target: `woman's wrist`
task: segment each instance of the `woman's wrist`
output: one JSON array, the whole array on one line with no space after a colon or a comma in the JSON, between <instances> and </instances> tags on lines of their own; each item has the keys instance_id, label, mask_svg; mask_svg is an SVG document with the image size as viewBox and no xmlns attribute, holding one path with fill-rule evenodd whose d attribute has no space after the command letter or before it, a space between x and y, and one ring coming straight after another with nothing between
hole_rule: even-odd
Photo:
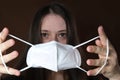
<instances>
[{"instance_id":1,"label":"woman's wrist","mask_svg":"<svg viewBox=\"0 0 120 80\"><path fill-rule=\"evenodd\" d=\"M120 72L119 74L115 74L114 76L109 79L111 80L120 80Z\"/></svg>"},{"instance_id":2,"label":"woman's wrist","mask_svg":"<svg viewBox=\"0 0 120 80\"><path fill-rule=\"evenodd\" d=\"M0 72L0 80L1 80L1 78L2 74Z\"/></svg>"},{"instance_id":3,"label":"woman's wrist","mask_svg":"<svg viewBox=\"0 0 120 80\"><path fill-rule=\"evenodd\" d=\"M110 80L120 80L120 66L116 69L115 73L112 73L114 74L110 76L112 77L108 79Z\"/></svg>"}]
</instances>

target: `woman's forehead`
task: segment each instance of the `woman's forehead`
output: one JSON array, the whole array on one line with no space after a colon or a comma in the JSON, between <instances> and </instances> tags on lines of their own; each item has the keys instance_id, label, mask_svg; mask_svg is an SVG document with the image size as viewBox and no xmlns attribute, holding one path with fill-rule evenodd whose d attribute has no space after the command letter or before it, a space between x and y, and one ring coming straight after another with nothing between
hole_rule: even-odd
<instances>
[{"instance_id":1,"label":"woman's forehead","mask_svg":"<svg viewBox=\"0 0 120 80\"><path fill-rule=\"evenodd\" d=\"M49 14L45 16L42 21L41 29L44 30L54 30L52 29L57 30L66 30L66 24L64 19L60 16L56 14Z\"/></svg>"}]
</instances>

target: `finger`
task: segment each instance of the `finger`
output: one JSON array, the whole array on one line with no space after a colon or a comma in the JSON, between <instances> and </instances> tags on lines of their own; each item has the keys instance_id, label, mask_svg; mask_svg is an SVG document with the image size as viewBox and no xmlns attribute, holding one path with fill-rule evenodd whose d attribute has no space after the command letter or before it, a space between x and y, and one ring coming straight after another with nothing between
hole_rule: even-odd
<instances>
[{"instance_id":1,"label":"finger","mask_svg":"<svg viewBox=\"0 0 120 80\"><path fill-rule=\"evenodd\" d=\"M98 29L98 34L99 34L102 45L106 46L106 43L107 37L102 26L99 26Z\"/></svg>"},{"instance_id":2,"label":"finger","mask_svg":"<svg viewBox=\"0 0 120 80\"><path fill-rule=\"evenodd\" d=\"M95 42L97 46L102 46L102 44L100 40L96 40Z\"/></svg>"},{"instance_id":3,"label":"finger","mask_svg":"<svg viewBox=\"0 0 120 80\"><path fill-rule=\"evenodd\" d=\"M106 42L108 38L107 37L102 26L99 26L98 29L98 34L99 34L102 45L105 46L107 45ZM113 47L112 45L109 40L109 45L112 49Z\"/></svg>"},{"instance_id":4,"label":"finger","mask_svg":"<svg viewBox=\"0 0 120 80\"><path fill-rule=\"evenodd\" d=\"M9 32L10 31L6 28L5 28L1 31L0 36L0 43L2 43L6 38Z\"/></svg>"},{"instance_id":5,"label":"finger","mask_svg":"<svg viewBox=\"0 0 120 80\"><path fill-rule=\"evenodd\" d=\"M102 67L100 67L90 70L87 71L87 75L90 76L96 76L98 72L101 68ZM107 76L109 72L110 74L109 70L110 72L111 68L108 68L111 66L106 66L98 73L101 74L107 74Z\"/></svg>"},{"instance_id":6,"label":"finger","mask_svg":"<svg viewBox=\"0 0 120 80\"><path fill-rule=\"evenodd\" d=\"M102 66L104 64L105 60L106 59L100 58L102 59L89 59L87 60L87 64L90 66Z\"/></svg>"},{"instance_id":7,"label":"finger","mask_svg":"<svg viewBox=\"0 0 120 80\"><path fill-rule=\"evenodd\" d=\"M6 63L14 59L18 56L18 52L16 51L14 51L9 54L3 56L4 62ZM2 63L0 60L0 65Z\"/></svg>"},{"instance_id":8,"label":"finger","mask_svg":"<svg viewBox=\"0 0 120 80\"><path fill-rule=\"evenodd\" d=\"M1 53L2 52L3 52L7 49L11 47L15 44L15 41L12 39L10 39L6 41L5 42L0 44Z\"/></svg>"},{"instance_id":9,"label":"finger","mask_svg":"<svg viewBox=\"0 0 120 80\"><path fill-rule=\"evenodd\" d=\"M13 68L8 67L8 69L12 76L13 75L19 76L20 75L20 71ZM4 74L8 74L6 70L3 65L0 65L0 73Z\"/></svg>"},{"instance_id":10,"label":"finger","mask_svg":"<svg viewBox=\"0 0 120 80\"><path fill-rule=\"evenodd\" d=\"M90 76L96 76L97 71L101 68L99 67L88 71L87 70L87 75ZM100 73L101 73L101 72L100 71Z\"/></svg>"},{"instance_id":11,"label":"finger","mask_svg":"<svg viewBox=\"0 0 120 80\"><path fill-rule=\"evenodd\" d=\"M99 46L96 46L92 45L94 46L91 45L87 47L87 51L91 53L94 53L105 56L107 54L103 54L106 53L106 49L103 48Z\"/></svg>"}]
</instances>

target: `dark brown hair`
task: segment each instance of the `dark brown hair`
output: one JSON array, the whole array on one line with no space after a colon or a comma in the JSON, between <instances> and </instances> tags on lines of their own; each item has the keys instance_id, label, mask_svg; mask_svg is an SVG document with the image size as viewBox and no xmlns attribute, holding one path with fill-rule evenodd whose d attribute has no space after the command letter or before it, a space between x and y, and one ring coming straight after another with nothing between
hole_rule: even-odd
<instances>
[{"instance_id":1,"label":"dark brown hair","mask_svg":"<svg viewBox=\"0 0 120 80\"><path fill-rule=\"evenodd\" d=\"M73 46L78 44L79 42L77 35L77 32L75 22L71 16L69 12L64 6L65 5L63 5L59 3L52 3L48 5L38 10L38 11L35 16L33 20L33 22L30 29L29 38L29 42L33 44L37 44L42 42L41 35L41 29L42 19L47 15L51 13L51 12L60 16L64 19L66 24L67 30L67 44L73 45ZM23 72L21 76L23 77L23 80L47 80L49 75L51 74L51 71L50 71L46 69L38 68L39 69L35 68L32 68L34 69L29 69ZM78 69L70 69L68 70L64 70L64 75L67 75L67 79L70 80L88 80L86 73L85 73L82 71ZM27 47L27 49L24 55L22 55L22 56L17 66L18 66L18 69L20 69L24 67L26 67L26 55L28 54L26 54L29 47ZM101 79L96 79L96 77L94 80L99 80ZM66 76L62 76L65 78L66 80ZM92 80L94 79L90 79Z\"/></svg>"},{"instance_id":2,"label":"dark brown hair","mask_svg":"<svg viewBox=\"0 0 120 80\"><path fill-rule=\"evenodd\" d=\"M40 36L41 32L41 29L42 19L47 15L51 13L52 13L56 14L60 16L64 19L66 24L67 30L68 42L67 40L68 44L75 45L77 44L78 40L76 36L76 29L75 31L76 26L70 14L69 15L69 11L65 8L64 8L62 4L54 3L51 4L41 9L39 9L35 16L30 30L30 34L29 38L30 42L34 44L42 42L41 41L41 34Z\"/></svg>"},{"instance_id":3,"label":"dark brown hair","mask_svg":"<svg viewBox=\"0 0 120 80\"><path fill-rule=\"evenodd\" d=\"M30 27L29 42L31 42L33 44L37 44L42 42L41 35L40 36L41 32L41 29L42 19L47 15L51 13L57 14L58 15L62 17L65 21L67 29L67 44L74 45L78 44L79 41L77 37L77 32L75 23L72 16L71 16L69 12L64 6L65 5L63 5L59 3L52 3L46 6L41 9L39 9L34 18L31 28ZM30 79L34 78L32 79L36 80L47 80L47 78L49 75L50 73L51 75L51 71L44 69L30 69L26 71L26 78L27 80ZM65 75L66 73L69 78L69 80L79 80L80 78L83 79L81 71L76 69L72 69L68 70L65 70L64 73Z\"/></svg>"}]
</instances>

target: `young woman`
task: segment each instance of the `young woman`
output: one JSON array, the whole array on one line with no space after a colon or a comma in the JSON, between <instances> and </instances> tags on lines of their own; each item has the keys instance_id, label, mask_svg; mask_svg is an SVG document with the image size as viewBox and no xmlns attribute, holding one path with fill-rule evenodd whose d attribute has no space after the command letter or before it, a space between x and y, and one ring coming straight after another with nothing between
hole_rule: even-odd
<instances>
[{"instance_id":1,"label":"young woman","mask_svg":"<svg viewBox=\"0 0 120 80\"><path fill-rule=\"evenodd\" d=\"M46 42L55 41L59 42L63 44L69 44L74 46L75 45L79 44L77 38L79 37L76 32L76 28L75 24L66 8L65 9L63 5L57 3L53 3L51 4L46 6L38 11L36 14L31 27L30 29L29 42L33 44L46 43ZM31 68L21 73L17 70L12 68L8 68L8 69L14 76L9 76L5 78L1 79L4 80L27 80L105 80L101 78L96 76L97 77L87 77L90 76L95 76L95 74L102 65L106 55L104 55L106 50L106 43L107 37L104 32L102 26L99 26L98 29L98 33L100 37L100 39L98 40L96 40L96 45L91 45L87 47L87 51L91 53L95 53L99 55L99 59L89 59L87 60L87 64L91 66L99 66L96 68L88 71L87 74L78 69L72 69L55 72L46 69L40 68ZM108 60L108 64L103 68L103 70L99 73L102 74L107 78L111 80L118 80L120 79L119 74L120 76L120 67L118 64L116 52L112 45L109 42L110 51L109 49L110 53ZM10 47L14 45L14 40L11 40L5 41L5 39L8 34L8 29L6 28L1 32L0 39L0 48L1 52L3 52ZM15 58L19 55L18 54L16 51L13 51L13 52L9 54L4 56L4 60L6 63ZM26 66L26 54L27 56L26 52L21 58L21 59L19 62L18 69L20 69ZM0 73L3 74L7 74L7 73L2 64L1 59L0 62ZM27 50L26 51L27 53Z\"/></svg>"}]
</instances>

